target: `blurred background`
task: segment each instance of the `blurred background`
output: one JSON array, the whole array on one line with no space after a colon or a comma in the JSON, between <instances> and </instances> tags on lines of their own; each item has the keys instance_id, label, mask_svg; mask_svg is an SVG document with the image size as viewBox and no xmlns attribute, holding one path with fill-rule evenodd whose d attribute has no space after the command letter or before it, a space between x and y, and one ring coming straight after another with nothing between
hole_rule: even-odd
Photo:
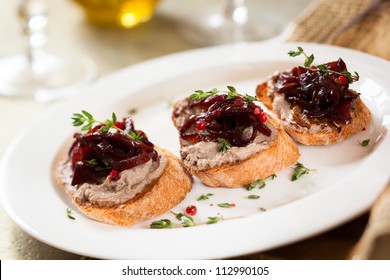
<instances>
[{"instance_id":1,"label":"blurred background","mask_svg":"<svg viewBox=\"0 0 390 280\"><path fill-rule=\"evenodd\" d=\"M83 0L51 0L47 2L49 6L48 45L48 50L65 50L71 52L84 53L89 55L96 63L99 69L99 75L103 76L118 69L143 60L180 51L196 48L201 46L187 41L178 33L177 28L185 18L196 15L200 22L205 18L205 12L210 9L219 10L223 5L223 0L162 0L157 3L154 15L150 21L131 29L107 28L91 24L87 21L83 10L79 4ZM0 33L2 37L6 36L7 40L0 46L0 56L24 50L20 24L17 14L19 1L10 1L2 0L0 6ZM275 0L246 0L247 4L250 9L264 12L279 18L284 27L297 16L310 4L313 0L295 0L291 1Z\"/></svg>"}]
</instances>

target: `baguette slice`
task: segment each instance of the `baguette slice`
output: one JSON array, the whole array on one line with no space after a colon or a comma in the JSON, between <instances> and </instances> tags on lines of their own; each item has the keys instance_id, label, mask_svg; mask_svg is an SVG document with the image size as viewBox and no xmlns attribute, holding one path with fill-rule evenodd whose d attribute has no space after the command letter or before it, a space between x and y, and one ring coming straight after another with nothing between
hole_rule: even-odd
<instances>
[{"instance_id":1,"label":"baguette slice","mask_svg":"<svg viewBox=\"0 0 390 280\"><path fill-rule=\"evenodd\" d=\"M155 146L156 151L160 154L164 154L167 158L167 165L164 172L157 181L145 188L143 192L126 202L118 205L107 207L93 205L89 203L80 203L72 198L72 201L77 208L88 217L101 222L114 225L125 226L130 226L134 224L162 214L168 211L181 202L192 187L192 177L184 168L178 158L166 150ZM53 168L53 176L57 185L63 188L67 191L68 195L72 197L72 195L68 190L68 183L63 180L58 167L66 158L66 154L63 152L57 158Z\"/></svg>"},{"instance_id":2,"label":"baguette slice","mask_svg":"<svg viewBox=\"0 0 390 280\"><path fill-rule=\"evenodd\" d=\"M311 131L301 126L297 123L293 123L287 118L281 116L281 108L275 106L274 100L276 95L283 95L280 93L276 93L270 89L270 82L272 85L272 80L259 84L256 90L256 94L257 96L269 110L273 111L280 120L286 132L296 141L305 145L328 145L340 142L354 135L365 128L371 120L371 112L359 97L355 100L352 106L351 111L352 122L349 124L344 126L339 130L332 126L323 124L319 130ZM290 106L285 100L285 106ZM308 118L307 121L311 122Z\"/></svg>"},{"instance_id":3,"label":"baguette slice","mask_svg":"<svg viewBox=\"0 0 390 280\"><path fill-rule=\"evenodd\" d=\"M268 148L257 153L242 161L235 163L224 164L211 168L199 170L186 166L190 173L196 176L205 184L211 187L217 187L236 188L250 185L260 179L264 179L286 168L297 161L300 155L299 151L296 145L287 134L280 126L277 121L269 117L270 123L276 127L278 132L277 138L272 142Z\"/></svg>"}]
</instances>

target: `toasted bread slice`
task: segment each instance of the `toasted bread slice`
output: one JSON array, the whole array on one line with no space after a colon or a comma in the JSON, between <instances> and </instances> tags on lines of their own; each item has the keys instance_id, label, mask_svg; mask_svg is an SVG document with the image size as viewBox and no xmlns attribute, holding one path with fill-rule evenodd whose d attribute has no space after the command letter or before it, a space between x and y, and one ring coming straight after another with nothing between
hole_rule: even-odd
<instances>
[{"instance_id":1,"label":"toasted bread slice","mask_svg":"<svg viewBox=\"0 0 390 280\"><path fill-rule=\"evenodd\" d=\"M272 142L266 150L262 150L241 161L233 163L227 163L211 168L201 170L187 166L186 167L191 173L199 178L205 185L212 187L217 187L236 188L246 186L260 179L264 179L286 168L295 162L296 162L300 155L299 151L296 145L278 123L275 119L270 119L270 124L276 127L277 135L276 139Z\"/></svg>"},{"instance_id":2,"label":"toasted bread slice","mask_svg":"<svg viewBox=\"0 0 390 280\"><path fill-rule=\"evenodd\" d=\"M181 202L192 187L192 177L183 167L179 159L169 152L161 148L155 147L159 154L164 154L167 158L167 164L163 173L158 180L148 186L138 195L124 203L113 206L99 206L88 203L81 203L77 201L72 197L72 201L77 208L87 216L98 221L109 224L123 226L130 226L141 221L158 216L168 211ZM60 161L64 162L65 157L64 153L58 156L53 168L53 176L57 185L67 190L70 185L62 179L61 168L58 168ZM71 196L72 192L66 191Z\"/></svg>"},{"instance_id":3,"label":"toasted bread slice","mask_svg":"<svg viewBox=\"0 0 390 280\"><path fill-rule=\"evenodd\" d=\"M257 96L269 110L273 111L280 120L286 132L296 141L305 145L327 145L340 142L350 137L365 128L371 120L371 112L363 102L360 97L354 100L351 109L352 122L337 129L333 126L327 125L326 123L318 124L318 120L312 121L306 117L306 124L309 123L309 128L306 126L301 126L296 122L290 120L295 118L293 111L290 111L291 115L287 117L281 113L282 107L291 109L289 104L283 100L286 103L282 106L275 106L275 97L280 94L279 98L284 94L273 92L270 88L269 82L265 82L257 86L256 93ZM316 130L310 129L310 127L316 125Z\"/></svg>"}]
</instances>

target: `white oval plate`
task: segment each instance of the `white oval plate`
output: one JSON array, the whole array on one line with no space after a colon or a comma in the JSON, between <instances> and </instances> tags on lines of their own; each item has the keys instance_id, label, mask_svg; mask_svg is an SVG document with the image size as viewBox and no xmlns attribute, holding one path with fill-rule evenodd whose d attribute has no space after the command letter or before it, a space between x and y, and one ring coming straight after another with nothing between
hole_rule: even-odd
<instances>
[{"instance_id":1,"label":"white oval plate","mask_svg":"<svg viewBox=\"0 0 390 280\"><path fill-rule=\"evenodd\" d=\"M224 46L197 50L159 58L124 69L101 80L87 91L77 97L54 106L32 122L14 142L4 157L1 173L1 198L7 212L20 227L36 238L55 247L75 253L98 258L119 259L190 259L223 258L256 252L287 244L319 233L342 223L367 210L386 184L390 173L390 143L388 131L390 124L390 82L388 78L390 63L370 55L342 48L312 44L299 44L309 53L315 53L317 64L343 58L351 71L357 71L362 79L351 87L362 93L362 98L373 112L373 121L368 128L340 144L322 147L307 147L299 145L302 156L298 160L313 171L294 182L290 181L291 169L280 171L274 180L268 179L266 188L249 191L245 189L214 189L205 187L196 180L192 190L183 202L173 209L175 213L184 212L186 205L195 204L199 211L195 218L196 227L184 228L171 212L128 228L106 225L87 218L75 209L73 213L76 220L67 219L66 207L74 208L62 190L53 185L50 174L53 158L64 142L75 130L71 125L71 115L84 109L92 113L99 119L110 117L113 111L120 117L126 116L131 109L139 109L134 116L137 128L144 130L156 145L164 147L178 155L179 146L177 133L170 120L172 102L189 94L198 89L224 88L228 85L234 86L240 92L254 95L256 86L276 70L286 70L303 63L303 57L291 58L287 55L288 51L296 48L297 44L270 45L258 43ZM168 218L177 225L172 229L149 229L149 223L162 218ZM218 224L206 225L209 216L223 219ZM209 193L215 194L208 200L197 201L198 196ZM218 203L235 203L234 208L219 208ZM367 147L362 147L358 142L366 139L372 139ZM250 194L260 195L260 199L247 199Z\"/></svg>"}]
</instances>

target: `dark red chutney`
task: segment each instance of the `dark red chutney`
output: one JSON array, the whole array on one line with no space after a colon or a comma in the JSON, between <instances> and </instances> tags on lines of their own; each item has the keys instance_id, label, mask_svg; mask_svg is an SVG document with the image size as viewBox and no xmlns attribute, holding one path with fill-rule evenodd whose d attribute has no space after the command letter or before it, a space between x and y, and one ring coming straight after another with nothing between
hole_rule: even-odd
<instances>
[{"instance_id":1,"label":"dark red chutney","mask_svg":"<svg viewBox=\"0 0 390 280\"><path fill-rule=\"evenodd\" d=\"M323 71L315 66L309 68L299 66L294 68L288 72L283 72L278 75L275 85L277 92L284 94L284 99L294 106L299 106L304 114L309 118L324 118L330 123L338 127L349 124L352 120L351 113L351 107L354 101L360 94L349 89L349 85L352 81L344 75L348 72L345 62L341 59L324 64L329 71Z\"/></svg>"},{"instance_id":2,"label":"dark red chutney","mask_svg":"<svg viewBox=\"0 0 390 280\"><path fill-rule=\"evenodd\" d=\"M265 123L267 116L254 102L248 100L243 96L239 95L234 97L230 97L226 94L214 94L202 100L191 100L189 97L187 106L177 108L173 114L177 117L185 111L198 112L190 115L186 120L182 127L179 128L179 132L182 139L196 143L201 141L210 142L218 142L221 138L227 141L233 146L243 147L247 145L253 141L259 132L267 136L271 136L271 130L267 127ZM252 129L249 137L243 135L244 130L248 128Z\"/></svg>"},{"instance_id":3,"label":"dark red chutney","mask_svg":"<svg viewBox=\"0 0 390 280\"><path fill-rule=\"evenodd\" d=\"M132 118L124 118L122 122L116 122L115 126L123 130L128 134L132 131L139 136L137 140L119 131L98 132L102 125L96 126L84 134L76 133L74 136L75 140L72 145L69 151L69 158L71 162L71 166L73 173L72 185L78 185L84 183L98 183L103 178L111 174L114 169L117 172L132 168L145 163L151 159L156 160L159 154L154 150L154 146L148 139L145 133L139 130L135 130Z\"/></svg>"}]
</instances>

